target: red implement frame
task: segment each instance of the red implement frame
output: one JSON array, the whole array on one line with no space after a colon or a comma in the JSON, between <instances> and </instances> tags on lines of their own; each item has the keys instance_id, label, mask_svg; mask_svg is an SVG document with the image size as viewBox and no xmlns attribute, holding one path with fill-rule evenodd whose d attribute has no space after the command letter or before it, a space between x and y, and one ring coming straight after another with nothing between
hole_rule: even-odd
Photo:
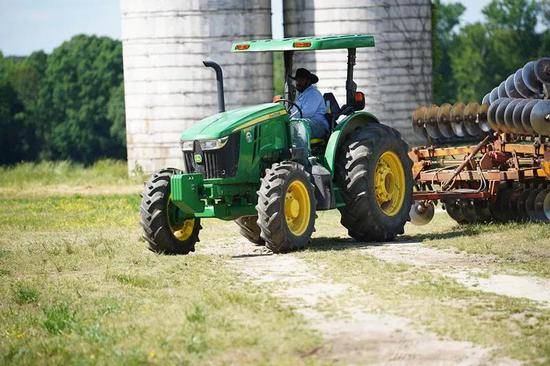
<instances>
[{"instance_id":1,"label":"red implement frame","mask_svg":"<svg viewBox=\"0 0 550 366\"><path fill-rule=\"evenodd\" d=\"M493 199L497 193L499 184L506 182L528 182L534 180L541 180L550 179L550 141L539 138L534 138L527 141L508 142L509 135L496 135L487 137L477 145L473 146L441 147L427 147L415 148L408 153L413 162L413 174L418 191L412 192L415 201L450 199Z\"/></svg>"}]
</instances>

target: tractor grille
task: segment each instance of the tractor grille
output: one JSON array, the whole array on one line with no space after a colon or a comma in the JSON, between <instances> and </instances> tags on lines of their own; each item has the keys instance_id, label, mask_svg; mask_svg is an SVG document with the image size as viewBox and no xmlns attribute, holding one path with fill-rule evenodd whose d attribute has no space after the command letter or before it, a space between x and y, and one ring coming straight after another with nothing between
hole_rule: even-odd
<instances>
[{"instance_id":1,"label":"tractor grille","mask_svg":"<svg viewBox=\"0 0 550 366\"><path fill-rule=\"evenodd\" d=\"M226 178L235 176L237 169L239 153L239 143L240 133L235 133L230 135L228 140L222 149L202 151L198 141L194 141L194 151L183 151L186 170L189 173L202 173L205 179L220 178ZM198 164L194 155L201 155L201 160Z\"/></svg>"}]
</instances>

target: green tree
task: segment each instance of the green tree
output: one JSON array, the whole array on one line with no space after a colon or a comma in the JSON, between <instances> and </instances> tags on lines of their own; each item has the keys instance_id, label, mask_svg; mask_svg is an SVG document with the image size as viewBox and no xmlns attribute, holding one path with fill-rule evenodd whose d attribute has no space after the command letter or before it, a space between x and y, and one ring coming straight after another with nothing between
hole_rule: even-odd
<instances>
[{"instance_id":1,"label":"green tree","mask_svg":"<svg viewBox=\"0 0 550 366\"><path fill-rule=\"evenodd\" d=\"M39 92L47 63L47 56L42 50L31 54L29 57L12 59L8 66L7 79L17 96L23 107L17 116L21 138L19 142L21 155L20 160L35 160L40 152L41 145L40 142L40 132L44 124L38 106Z\"/></svg>"},{"instance_id":2,"label":"green tree","mask_svg":"<svg viewBox=\"0 0 550 366\"><path fill-rule=\"evenodd\" d=\"M120 87L123 81L121 42L105 37L78 35L58 47L49 56L39 100L39 108L48 123L43 133L44 149L43 157L51 159L69 159L89 163L103 157L124 158L124 146L120 139L112 137L111 128L114 122L112 118L119 118L119 125L124 108L123 103L110 103L111 97L117 95L113 91Z\"/></svg>"},{"instance_id":3,"label":"green tree","mask_svg":"<svg viewBox=\"0 0 550 366\"><path fill-rule=\"evenodd\" d=\"M21 102L18 98L16 92L8 81L8 63L0 52L0 143L0 164L11 164L20 161L23 155L21 141L20 115L23 110L23 106Z\"/></svg>"},{"instance_id":4,"label":"green tree","mask_svg":"<svg viewBox=\"0 0 550 366\"><path fill-rule=\"evenodd\" d=\"M0 102L2 106L2 114L0 122L2 126L2 163L10 163L27 160L32 160L36 157L39 148L36 131L39 124L35 121L37 96L46 62L46 55L42 52L32 54L29 58L19 57L3 57L0 52L0 75L1 93Z\"/></svg>"},{"instance_id":5,"label":"green tree","mask_svg":"<svg viewBox=\"0 0 550 366\"><path fill-rule=\"evenodd\" d=\"M432 16L432 30L433 78L433 87L434 103L441 104L448 101L454 101L456 94L456 85L455 81L452 77L452 69L450 53L456 46L457 29L461 17L465 10L464 6L458 2L445 4L438 0L433 1Z\"/></svg>"},{"instance_id":6,"label":"green tree","mask_svg":"<svg viewBox=\"0 0 550 366\"><path fill-rule=\"evenodd\" d=\"M456 100L465 101L479 100L494 87L498 86L507 77L527 62L547 53L549 41L548 29L538 32L537 25L543 14L543 7L540 1L530 0L493 0L482 10L485 17L485 22L464 26L457 37L455 46L450 53L452 61L452 78L456 83Z\"/></svg>"},{"instance_id":7,"label":"green tree","mask_svg":"<svg viewBox=\"0 0 550 366\"><path fill-rule=\"evenodd\" d=\"M487 34L486 27L482 24L477 23L467 25L463 27L455 42L456 47L450 51L452 70L451 78L454 82L456 86L455 95L455 100L464 102L475 101L480 98L480 93L491 89L493 85L488 75L491 68L487 61L491 59L490 54L489 38Z\"/></svg>"},{"instance_id":8,"label":"green tree","mask_svg":"<svg viewBox=\"0 0 550 366\"><path fill-rule=\"evenodd\" d=\"M122 156L126 157L126 137L125 120L124 87L123 82L117 87L112 89L108 106L107 116L112 122L110 129L110 135L117 143L121 150L117 152L117 156Z\"/></svg>"}]
</instances>

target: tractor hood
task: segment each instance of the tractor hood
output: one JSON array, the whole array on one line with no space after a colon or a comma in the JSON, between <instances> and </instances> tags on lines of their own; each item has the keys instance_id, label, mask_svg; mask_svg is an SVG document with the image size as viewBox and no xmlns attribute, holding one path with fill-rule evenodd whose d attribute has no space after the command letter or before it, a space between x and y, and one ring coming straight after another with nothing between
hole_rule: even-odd
<instances>
[{"instance_id":1,"label":"tractor hood","mask_svg":"<svg viewBox=\"0 0 550 366\"><path fill-rule=\"evenodd\" d=\"M227 136L236 131L279 116L287 114L285 109L280 103L269 103L259 105L244 107L216 114L206 118L198 122L181 134L181 140L196 140L215 139Z\"/></svg>"}]
</instances>

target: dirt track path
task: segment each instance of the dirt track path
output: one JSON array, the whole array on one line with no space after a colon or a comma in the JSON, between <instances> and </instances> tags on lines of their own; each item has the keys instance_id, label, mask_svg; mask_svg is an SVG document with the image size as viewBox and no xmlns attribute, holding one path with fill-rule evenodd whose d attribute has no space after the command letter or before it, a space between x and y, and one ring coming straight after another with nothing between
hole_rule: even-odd
<instances>
[{"instance_id":1,"label":"dirt track path","mask_svg":"<svg viewBox=\"0 0 550 366\"><path fill-rule=\"evenodd\" d=\"M427 268L436 273L451 277L463 285L474 290L493 293L511 297L526 298L536 302L542 307L550 307L550 280L541 277L502 274L485 274L488 265L497 260L489 256L476 256L459 253L448 250L441 250L427 247L419 243L387 243L381 245L361 247L360 251L373 256L381 260L394 263L403 263Z\"/></svg>"},{"instance_id":2,"label":"dirt track path","mask_svg":"<svg viewBox=\"0 0 550 366\"><path fill-rule=\"evenodd\" d=\"M408 319L384 314L373 314L364 310L369 301L368 295L352 285L332 282L319 274L307 263L291 254L281 255L270 254L263 247L255 247L244 241L240 242L236 245L213 249L218 255L221 251L230 256L229 262L249 280L261 285L270 286L273 290L273 295L302 315L310 322L311 326L322 334L326 344L316 352L323 358L349 365L358 364L409 365L482 365L492 363L490 351L468 342L464 342L442 339L433 333L414 327ZM499 360L499 364L518 364L514 361ZM209 252L208 246L202 251Z\"/></svg>"}]
</instances>

